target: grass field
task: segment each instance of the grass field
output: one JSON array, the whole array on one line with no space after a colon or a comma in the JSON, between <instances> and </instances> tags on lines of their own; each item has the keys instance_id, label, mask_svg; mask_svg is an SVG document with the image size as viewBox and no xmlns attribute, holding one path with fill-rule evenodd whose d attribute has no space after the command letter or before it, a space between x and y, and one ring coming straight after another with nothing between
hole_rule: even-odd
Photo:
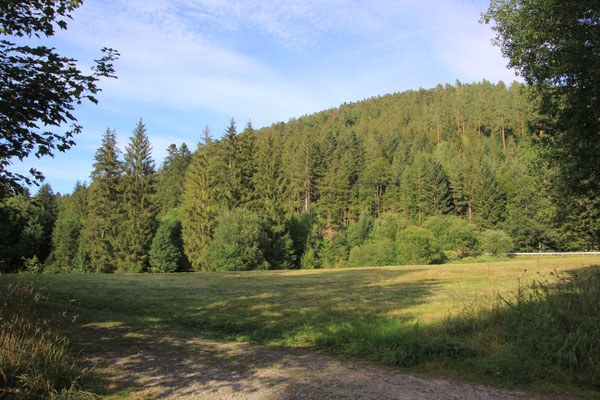
<instances>
[{"instance_id":1,"label":"grass field","mask_svg":"<svg viewBox=\"0 0 600 400\"><path fill-rule=\"evenodd\" d=\"M50 307L78 315L78 327L118 330L124 339L141 333L184 330L201 337L288 346L315 346L331 351L404 367L415 367L429 372L448 374L497 383L537 388L543 387L556 378L556 373L540 374L518 379L522 372L488 368L490 354L480 354L477 346L488 346L477 334L469 333L469 339L457 341L454 334L462 329L473 329L471 325L462 324L480 311L498 304L499 294L506 299L513 298L534 280L547 280L553 270L563 275L600 263L600 256L517 258L511 261L427 266L409 266L332 270L257 271L250 272L110 275L44 275L36 277L36 282L47 287ZM582 381L566 377L557 390L577 391ZM436 337L432 346L421 346L422 335ZM399 349L397 343L416 341L412 350ZM77 331L70 333L76 344L87 340ZM0 289L14 277L0 275ZM589 390L594 391L599 382L593 382ZM455 333L447 337L448 329Z\"/></svg>"}]
</instances>

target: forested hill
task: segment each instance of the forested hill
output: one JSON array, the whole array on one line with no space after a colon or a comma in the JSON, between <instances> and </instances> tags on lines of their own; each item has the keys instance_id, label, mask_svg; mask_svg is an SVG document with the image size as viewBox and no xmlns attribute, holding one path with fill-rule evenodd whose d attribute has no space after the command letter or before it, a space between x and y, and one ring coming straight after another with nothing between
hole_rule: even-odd
<instances>
[{"instance_id":1,"label":"forested hill","mask_svg":"<svg viewBox=\"0 0 600 400\"><path fill-rule=\"evenodd\" d=\"M96 156L90 186L78 185L71 195L56 197L46 185L32 199L27 195L5 197L0 211L3 224L0 253L6 272L27 266L48 271L170 271L192 269L300 268L423 262L441 262L456 255L476 251L537 250L583 250L599 247L599 200L566 194L555 182L553 170L538 163L532 143L533 117L526 85L480 83L447 85L372 98L256 130L248 123L240 134L233 119L220 140L213 140L206 128L193 156L185 145L171 145L163 165L156 171L144 125L139 122L121 159L114 132L107 130Z\"/></svg>"},{"instance_id":2,"label":"forested hill","mask_svg":"<svg viewBox=\"0 0 600 400\"><path fill-rule=\"evenodd\" d=\"M285 162L282 169L286 186L284 196L278 195L284 202L286 210L307 211L313 204L321 217L336 229L357 219L362 210L367 209L376 217L388 212L399 212L414 220L421 210L422 216L443 213L473 216L486 226L495 225L501 217L500 208L488 209L493 204L481 200L489 194L476 190L478 180L498 180L520 162L519 145L528 135L528 105L524 86L516 83L507 88L503 83L495 85L485 81L480 84L439 86L431 90L412 91L365 100L260 130L263 137L256 142L259 154L262 146L271 146Z\"/></svg>"}]
</instances>

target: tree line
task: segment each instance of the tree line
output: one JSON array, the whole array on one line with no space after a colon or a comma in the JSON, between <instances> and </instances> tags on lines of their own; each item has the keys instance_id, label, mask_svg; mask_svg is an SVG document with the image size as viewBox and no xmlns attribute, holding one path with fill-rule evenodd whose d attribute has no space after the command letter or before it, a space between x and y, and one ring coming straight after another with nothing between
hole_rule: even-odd
<instances>
[{"instance_id":1,"label":"tree line","mask_svg":"<svg viewBox=\"0 0 600 400\"><path fill-rule=\"evenodd\" d=\"M36 270L94 272L166 272L188 270L307 268L415 263L438 263L477 251L498 252L513 250L585 250L599 247L600 239L600 206L596 197L568 190L558 177L559 172L539 158L533 132L539 119L529 85L487 82L467 84L456 84L371 98L256 130L249 121L240 133L233 118L220 139L212 139L210 128L206 127L193 154L185 144L170 146L163 164L156 169L145 127L140 120L122 154L117 145L115 132L108 128L96 153L90 185L78 183L70 195L54 195L47 184L36 195L3 193L0 214L2 221L1 270L14 271L25 267Z\"/></svg>"}]
</instances>

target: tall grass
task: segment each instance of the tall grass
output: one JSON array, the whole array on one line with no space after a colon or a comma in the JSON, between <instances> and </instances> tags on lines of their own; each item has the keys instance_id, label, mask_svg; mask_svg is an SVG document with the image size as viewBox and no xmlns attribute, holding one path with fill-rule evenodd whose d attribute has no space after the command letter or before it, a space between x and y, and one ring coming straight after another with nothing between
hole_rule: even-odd
<instances>
[{"instance_id":1,"label":"tall grass","mask_svg":"<svg viewBox=\"0 0 600 400\"><path fill-rule=\"evenodd\" d=\"M317 345L337 352L369 359L391 365L406 367L423 366L445 367L497 383L545 386L550 382L569 384L597 392L600 388L600 267L595 266L571 275L559 276L556 272L546 279L540 279L508 296L498 295L498 300L492 308L475 306L439 323L422 326L409 321L384 319L371 322L357 322L330 326L327 332L316 338Z\"/></svg>"},{"instance_id":2,"label":"tall grass","mask_svg":"<svg viewBox=\"0 0 600 400\"><path fill-rule=\"evenodd\" d=\"M24 278L19 278L7 286L0 294L0 398L19 398L78 399L89 398L93 396L78 389L78 383L81 373L69 348L67 339L55 331L55 326L64 315L54 315L45 311L40 307L45 299L41 291L36 289L32 281L28 281Z\"/></svg>"},{"instance_id":3,"label":"tall grass","mask_svg":"<svg viewBox=\"0 0 600 400\"><path fill-rule=\"evenodd\" d=\"M514 380L531 379L553 375L557 378L570 379L581 385L588 386L597 390L600 389L600 267L596 266L563 277L554 271L550 279L536 281L529 287L524 290L520 290L511 298L507 299L500 296L500 302L484 320L481 329L491 337L498 337L497 342L506 356L498 359L495 373L506 374L504 363L514 358L522 361L535 360L527 371L519 371L519 376L513 376Z\"/></svg>"}]
</instances>

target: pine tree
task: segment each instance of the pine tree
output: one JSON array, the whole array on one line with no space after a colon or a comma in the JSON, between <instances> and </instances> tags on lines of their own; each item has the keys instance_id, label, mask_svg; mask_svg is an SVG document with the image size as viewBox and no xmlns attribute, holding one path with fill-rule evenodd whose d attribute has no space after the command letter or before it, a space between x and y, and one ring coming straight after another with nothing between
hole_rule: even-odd
<instances>
[{"instance_id":1,"label":"pine tree","mask_svg":"<svg viewBox=\"0 0 600 400\"><path fill-rule=\"evenodd\" d=\"M124 159L123 191L122 196L125 208L124 218L120 232L121 256L120 270L131 272L140 272L148 269L148 253L155 230L157 208L155 202L156 185L155 176L155 164L151 157L152 149L141 119L129 140Z\"/></svg>"},{"instance_id":2,"label":"pine tree","mask_svg":"<svg viewBox=\"0 0 600 400\"><path fill-rule=\"evenodd\" d=\"M117 147L115 130L107 129L103 136L101 147L96 151L94 169L92 173L92 183L89 188L88 213L83 224L79 246L81 252L86 254L86 258L89 257L89 265L92 272L112 272L116 270L118 263L118 251L120 247L118 242L119 232L123 218L123 212L121 198L122 163L119 159L120 152Z\"/></svg>"}]
</instances>

